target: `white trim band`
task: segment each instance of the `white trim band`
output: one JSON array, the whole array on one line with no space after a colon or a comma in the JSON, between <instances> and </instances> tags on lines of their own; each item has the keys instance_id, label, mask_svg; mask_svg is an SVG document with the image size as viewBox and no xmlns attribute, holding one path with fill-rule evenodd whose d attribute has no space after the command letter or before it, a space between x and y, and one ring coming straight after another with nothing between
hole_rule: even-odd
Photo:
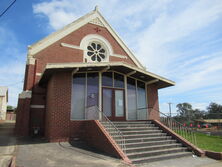
<instances>
[{"instance_id":1,"label":"white trim band","mask_svg":"<svg viewBox=\"0 0 222 167\"><path fill-rule=\"evenodd\" d=\"M29 57L28 56L26 64L29 65L35 65L35 58Z\"/></svg>"},{"instance_id":2,"label":"white trim band","mask_svg":"<svg viewBox=\"0 0 222 167\"><path fill-rule=\"evenodd\" d=\"M75 45L64 43L59 44L63 47L65 47L73 49L86 50L84 48L80 48L82 47L80 46ZM123 55L117 54L112 54L112 52L110 56L115 57L126 59L129 57Z\"/></svg>"},{"instance_id":3,"label":"white trim band","mask_svg":"<svg viewBox=\"0 0 222 167\"><path fill-rule=\"evenodd\" d=\"M41 108L41 109L45 108L45 105L30 105L30 108Z\"/></svg>"},{"instance_id":4,"label":"white trim band","mask_svg":"<svg viewBox=\"0 0 222 167\"><path fill-rule=\"evenodd\" d=\"M81 49L79 46L65 43L64 43L59 44L63 47L66 47L74 49Z\"/></svg>"},{"instance_id":5,"label":"white trim band","mask_svg":"<svg viewBox=\"0 0 222 167\"><path fill-rule=\"evenodd\" d=\"M41 73L36 73L36 76L41 76L43 74Z\"/></svg>"},{"instance_id":6,"label":"white trim band","mask_svg":"<svg viewBox=\"0 0 222 167\"><path fill-rule=\"evenodd\" d=\"M109 55L111 56L120 58L127 59L127 56L125 56L117 54L112 54L114 55Z\"/></svg>"},{"instance_id":7,"label":"white trim band","mask_svg":"<svg viewBox=\"0 0 222 167\"><path fill-rule=\"evenodd\" d=\"M27 91L29 90L25 91L24 91L19 94L19 99L31 98L32 96L32 91Z\"/></svg>"}]
</instances>

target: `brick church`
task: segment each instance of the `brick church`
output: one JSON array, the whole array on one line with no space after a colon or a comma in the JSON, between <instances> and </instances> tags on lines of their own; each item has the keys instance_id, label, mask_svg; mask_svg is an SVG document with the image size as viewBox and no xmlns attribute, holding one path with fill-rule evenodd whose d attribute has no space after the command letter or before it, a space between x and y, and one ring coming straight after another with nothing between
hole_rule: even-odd
<instances>
[{"instance_id":1,"label":"brick church","mask_svg":"<svg viewBox=\"0 0 222 167\"><path fill-rule=\"evenodd\" d=\"M127 159L123 151L119 148L118 143L105 129L100 120L105 119L108 124L114 125L115 122L141 122L151 120L159 120L158 89L173 86L174 82L150 72L146 70L120 38L117 34L96 8L96 9L61 29L55 32L34 44L28 47L27 59L23 92L19 96L17 111L16 130L17 134L23 136L39 135L44 137L49 141L68 141L74 139L83 140L95 147L114 155Z\"/></svg>"}]
</instances>

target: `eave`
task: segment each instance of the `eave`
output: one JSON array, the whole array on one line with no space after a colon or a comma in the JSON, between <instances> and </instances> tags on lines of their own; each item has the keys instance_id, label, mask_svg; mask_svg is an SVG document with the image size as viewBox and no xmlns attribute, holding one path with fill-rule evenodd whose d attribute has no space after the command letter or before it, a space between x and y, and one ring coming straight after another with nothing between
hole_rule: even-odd
<instances>
[{"instance_id":1,"label":"eave","mask_svg":"<svg viewBox=\"0 0 222 167\"><path fill-rule=\"evenodd\" d=\"M163 77L136 67L123 62L101 62L99 63L49 63L47 64L43 73L40 79L39 84L41 86L45 85L49 80L54 73L61 72L70 71L68 72L74 71L75 69L79 69L75 71L78 72L88 72L92 71L97 72L104 72L104 68L105 69L107 69L105 71L115 71L129 76L138 79L147 83L148 84L153 84L155 83L159 89L175 85L175 82L172 81Z\"/></svg>"}]
</instances>

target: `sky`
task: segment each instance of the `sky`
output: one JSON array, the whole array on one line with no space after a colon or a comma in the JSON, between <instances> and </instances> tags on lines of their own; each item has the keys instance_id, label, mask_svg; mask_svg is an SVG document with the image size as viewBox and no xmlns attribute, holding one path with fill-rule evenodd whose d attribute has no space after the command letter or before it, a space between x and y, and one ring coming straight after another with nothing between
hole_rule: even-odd
<instances>
[{"instance_id":1,"label":"sky","mask_svg":"<svg viewBox=\"0 0 222 167\"><path fill-rule=\"evenodd\" d=\"M97 4L101 13L132 51L135 55L149 71L165 77L176 82L175 86L159 90L159 96L160 110L165 113L169 112L168 103L172 102L172 112L176 112L176 104L186 102L193 104L193 108L204 110L211 102L222 104L222 0L137 0L110 0L108 1L100 0L33 0L25 1L17 0L15 4L0 18L0 48L1 52L0 57L0 86L9 86L9 105L17 106L18 94L22 92L27 52L27 46L32 44L89 12L93 10ZM0 12L1 12L14 0L2 0L0 3Z\"/></svg>"}]
</instances>

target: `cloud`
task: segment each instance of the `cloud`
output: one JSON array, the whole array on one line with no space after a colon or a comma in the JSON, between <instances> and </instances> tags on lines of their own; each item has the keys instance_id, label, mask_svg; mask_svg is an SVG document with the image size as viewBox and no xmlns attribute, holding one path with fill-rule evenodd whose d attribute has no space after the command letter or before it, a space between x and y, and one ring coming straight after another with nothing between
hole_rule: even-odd
<instances>
[{"instance_id":1,"label":"cloud","mask_svg":"<svg viewBox=\"0 0 222 167\"><path fill-rule=\"evenodd\" d=\"M73 11L75 11L74 5L70 5L75 2L74 1L70 2L66 0L62 0L62 1L43 2L35 5L33 6L33 10L34 14L41 15L46 15L48 18L49 23L50 27L54 29L58 29L75 20L78 16L79 15L75 15Z\"/></svg>"},{"instance_id":2,"label":"cloud","mask_svg":"<svg viewBox=\"0 0 222 167\"><path fill-rule=\"evenodd\" d=\"M181 41L178 40L184 40L184 38L210 24L216 20L221 17L222 11L222 4L219 0L217 3L212 3L212 1L195 1L186 7L182 10L177 13L172 14L164 11L155 19L154 23L150 25L142 32L138 38L138 50L137 54L142 61L147 65L150 70L160 74L166 74L166 70L170 64L176 63L178 56L178 52L173 53L170 49L170 46Z\"/></svg>"},{"instance_id":3,"label":"cloud","mask_svg":"<svg viewBox=\"0 0 222 167\"><path fill-rule=\"evenodd\" d=\"M169 101L175 103L186 102L190 102L196 106L196 104L206 104L213 100L219 102L222 98L218 92L221 90L222 80L221 74L222 70L221 61L222 63L222 31L222 4L221 0L207 0L195 1L189 0L185 1L167 0L141 0L138 4L138 1L110 0L108 6L106 1L94 0L95 1L84 0L80 1L68 0L54 0L50 1L33 4L33 10L34 14L49 21L43 23L48 25L52 30L56 30L69 23L93 9L95 5L99 5L101 12L118 33L120 34L142 63L146 66L148 70L176 81L176 86L166 89L160 90L160 105Z\"/></svg>"},{"instance_id":4,"label":"cloud","mask_svg":"<svg viewBox=\"0 0 222 167\"><path fill-rule=\"evenodd\" d=\"M25 57L26 57L23 50L23 46L21 44L17 39L15 34L7 27L2 27L1 25L0 30L0 37L1 35L0 42L1 57L0 66L0 85L3 86L7 86L9 89L9 100L8 104L10 105L17 106L18 96L18 95L22 90L24 76L25 66ZM6 41L11 41L9 42L4 42Z\"/></svg>"}]
</instances>

